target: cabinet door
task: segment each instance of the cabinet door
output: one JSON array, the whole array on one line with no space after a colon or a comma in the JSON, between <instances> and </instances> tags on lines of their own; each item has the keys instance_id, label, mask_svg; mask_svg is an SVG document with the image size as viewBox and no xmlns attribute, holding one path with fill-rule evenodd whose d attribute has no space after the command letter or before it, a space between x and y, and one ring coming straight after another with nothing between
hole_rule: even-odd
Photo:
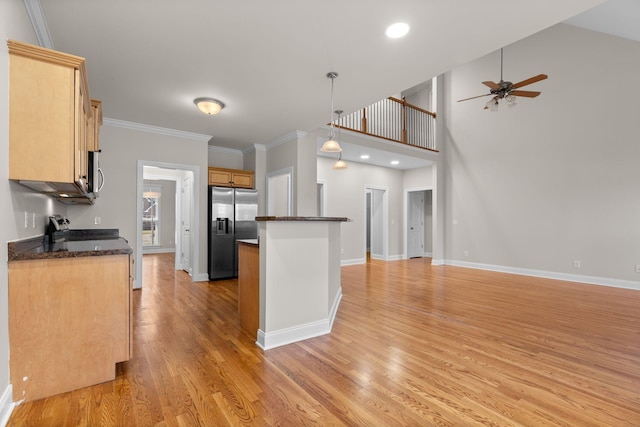
<instances>
[{"instance_id":1,"label":"cabinet door","mask_svg":"<svg viewBox=\"0 0 640 427\"><path fill-rule=\"evenodd\" d=\"M234 187L249 188L251 189L254 188L254 173L248 171L246 172L234 172L232 178L232 184Z\"/></svg>"},{"instance_id":2,"label":"cabinet door","mask_svg":"<svg viewBox=\"0 0 640 427\"><path fill-rule=\"evenodd\" d=\"M103 122L102 117L102 104L100 100L91 99L91 116L88 122L88 129L87 150L94 152L100 151L99 136L100 128Z\"/></svg>"},{"instance_id":3,"label":"cabinet door","mask_svg":"<svg viewBox=\"0 0 640 427\"><path fill-rule=\"evenodd\" d=\"M55 64L19 55L10 55L9 118L9 178L17 180L42 181L69 183L74 181L75 159L74 143L75 97L75 74L74 69L64 65Z\"/></svg>"},{"instance_id":4,"label":"cabinet door","mask_svg":"<svg viewBox=\"0 0 640 427\"><path fill-rule=\"evenodd\" d=\"M231 185L232 178L232 174L230 171L217 169L209 168L209 185L214 185L227 186L227 187Z\"/></svg>"},{"instance_id":5,"label":"cabinet door","mask_svg":"<svg viewBox=\"0 0 640 427\"><path fill-rule=\"evenodd\" d=\"M75 118L76 129L74 142L75 154L75 181L80 182L84 190L87 191L86 183L88 174L88 163L87 136L89 124L89 117L91 113L86 108L86 94L80 82L80 71L75 70L76 80L75 91L76 95Z\"/></svg>"}]
</instances>

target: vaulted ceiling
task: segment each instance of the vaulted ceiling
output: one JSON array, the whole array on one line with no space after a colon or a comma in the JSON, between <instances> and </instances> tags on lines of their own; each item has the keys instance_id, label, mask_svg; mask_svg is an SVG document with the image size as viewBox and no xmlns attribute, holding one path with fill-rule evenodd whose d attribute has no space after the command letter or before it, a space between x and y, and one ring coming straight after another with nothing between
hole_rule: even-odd
<instances>
[{"instance_id":1,"label":"vaulted ceiling","mask_svg":"<svg viewBox=\"0 0 640 427\"><path fill-rule=\"evenodd\" d=\"M230 148L242 149L252 144L267 144L294 130L309 131L329 121L330 81L325 75L331 70L340 73L335 82L335 107L348 113L378 100L401 92L461 64L473 60L600 4L604 0L398 0L394 1L348 0L303 1L297 0L192 0L170 1L146 0L25 0L44 13L52 48L87 58L91 97L103 100L105 118L172 129L212 137L210 144ZM222 100L227 107L217 116L205 116L194 107L193 99L207 95ZM385 36L385 27L400 20L412 27L406 38L392 40ZM40 37L47 38L46 27Z\"/></svg>"}]
</instances>

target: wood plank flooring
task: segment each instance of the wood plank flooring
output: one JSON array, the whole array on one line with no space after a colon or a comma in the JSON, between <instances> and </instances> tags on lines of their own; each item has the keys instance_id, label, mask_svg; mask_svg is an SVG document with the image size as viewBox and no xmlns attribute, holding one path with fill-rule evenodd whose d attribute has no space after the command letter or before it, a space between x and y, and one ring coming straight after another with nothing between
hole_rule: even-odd
<instances>
[{"instance_id":1,"label":"wood plank flooring","mask_svg":"<svg viewBox=\"0 0 640 427\"><path fill-rule=\"evenodd\" d=\"M117 366L117 380L17 406L9 422L10 426L188 426L264 425L469 426L640 426L640 292L430 264L428 258L342 267L343 299L330 335L262 352L239 326L236 280L192 283L186 273L174 271L172 254L144 255L146 288L135 292L134 358Z\"/></svg>"}]
</instances>

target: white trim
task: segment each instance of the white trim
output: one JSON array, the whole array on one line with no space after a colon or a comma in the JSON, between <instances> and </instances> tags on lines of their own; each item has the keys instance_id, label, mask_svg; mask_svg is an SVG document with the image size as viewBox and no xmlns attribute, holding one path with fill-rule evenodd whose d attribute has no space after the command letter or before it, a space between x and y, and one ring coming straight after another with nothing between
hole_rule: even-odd
<instances>
[{"instance_id":1,"label":"white trim","mask_svg":"<svg viewBox=\"0 0 640 427\"><path fill-rule=\"evenodd\" d=\"M103 118L103 125L116 127L145 132L178 137L200 141L210 141L213 136L196 133L149 125L110 118Z\"/></svg>"},{"instance_id":2,"label":"white trim","mask_svg":"<svg viewBox=\"0 0 640 427\"><path fill-rule=\"evenodd\" d=\"M293 166L289 166L275 171L270 172L265 175L265 193L266 209L267 215L272 215L269 209L270 206L269 201L269 185L270 179L280 176L287 176L288 179L287 184L287 215L289 216L293 215L293 208L294 186L294 170Z\"/></svg>"},{"instance_id":3,"label":"white trim","mask_svg":"<svg viewBox=\"0 0 640 427\"><path fill-rule=\"evenodd\" d=\"M269 150L290 141L304 137L308 133L296 130L288 133L273 141L267 144L266 145L266 149Z\"/></svg>"},{"instance_id":4,"label":"white trim","mask_svg":"<svg viewBox=\"0 0 640 427\"><path fill-rule=\"evenodd\" d=\"M387 256L386 261L395 261L399 260L406 259L406 256L403 254L399 254L397 255L391 255Z\"/></svg>"},{"instance_id":5,"label":"white trim","mask_svg":"<svg viewBox=\"0 0 640 427\"><path fill-rule=\"evenodd\" d=\"M432 252L424 252L423 257L428 257L428 258L432 257Z\"/></svg>"},{"instance_id":6,"label":"white trim","mask_svg":"<svg viewBox=\"0 0 640 427\"><path fill-rule=\"evenodd\" d=\"M208 273L201 273L199 274L193 274L192 277L192 281L194 282L198 282L209 281L209 277Z\"/></svg>"},{"instance_id":7,"label":"white trim","mask_svg":"<svg viewBox=\"0 0 640 427\"><path fill-rule=\"evenodd\" d=\"M137 187L136 192L137 196L136 209L136 250L134 255L135 259L135 268L134 289L142 288L143 280L142 258L143 252L142 247L142 202L144 171L144 166L151 166L163 169L180 170L180 171L189 172L193 175L192 192L192 214L194 218L191 222L192 248L191 252L192 266L191 273L192 281L196 281L194 277L199 272L200 266L199 258L200 250L199 243L200 239L199 232L200 225L199 221L200 203L200 191L198 190L200 185L200 167L196 165L187 165L141 160L137 160ZM179 250L178 244L176 244L176 252ZM176 194L180 190L176 186ZM176 204L176 210L179 205L178 200ZM173 179L171 176L165 179Z\"/></svg>"},{"instance_id":8,"label":"white trim","mask_svg":"<svg viewBox=\"0 0 640 427\"><path fill-rule=\"evenodd\" d=\"M12 400L12 385L8 384L0 399L0 426L6 426L14 408L15 404Z\"/></svg>"},{"instance_id":9,"label":"white trim","mask_svg":"<svg viewBox=\"0 0 640 427\"><path fill-rule=\"evenodd\" d=\"M208 145L208 151L210 152L215 151L213 152L218 152L232 154L243 154L243 150L235 149L231 148Z\"/></svg>"},{"instance_id":10,"label":"white trim","mask_svg":"<svg viewBox=\"0 0 640 427\"><path fill-rule=\"evenodd\" d=\"M265 145L259 144L253 144L241 150L243 154L243 155L247 155L253 152L261 151L266 152L267 149Z\"/></svg>"},{"instance_id":11,"label":"white trim","mask_svg":"<svg viewBox=\"0 0 640 427\"><path fill-rule=\"evenodd\" d=\"M151 247L146 247L148 248L143 248L143 255L145 254L166 253L175 253L176 249L175 248Z\"/></svg>"},{"instance_id":12,"label":"white trim","mask_svg":"<svg viewBox=\"0 0 640 427\"><path fill-rule=\"evenodd\" d=\"M42 8L41 2L38 0L24 0L24 4L27 11L40 46L50 49L55 49L51 35L47 23L45 14Z\"/></svg>"},{"instance_id":13,"label":"white trim","mask_svg":"<svg viewBox=\"0 0 640 427\"><path fill-rule=\"evenodd\" d=\"M432 265L445 265L445 260L441 259L436 259L432 258L431 266Z\"/></svg>"},{"instance_id":14,"label":"white trim","mask_svg":"<svg viewBox=\"0 0 640 427\"><path fill-rule=\"evenodd\" d=\"M342 289L340 286L333 303L328 318L318 321L283 329L277 331L266 333L260 329L257 332L257 337L256 344L265 351L274 348L304 340L313 338L330 333L342 298Z\"/></svg>"},{"instance_id":15,"label":"white trim","mask_svg":"<svg viewBox=\"0 0 640 427\"><path fill-rule=\"evenodd\" d=\"M359 259L341 260L341 266L358 265L367 263L365 258L361 258Z\"/></svg>"},{"instance_id":16,"label":"white trim","mask_svg":"<svg viewBox=\"0 0 640 427\"><path fill-rule=\"evenodd\" d=\"M587 276L531 269L467 262L452 260L445 260L444 264L453 266L476 269L514 274L565 281L576 282L580 283L598 285L636 290L640 290L640 282L601 277ZM436 265L432 260L432 265Z\"/></svg>"}]
</instances>

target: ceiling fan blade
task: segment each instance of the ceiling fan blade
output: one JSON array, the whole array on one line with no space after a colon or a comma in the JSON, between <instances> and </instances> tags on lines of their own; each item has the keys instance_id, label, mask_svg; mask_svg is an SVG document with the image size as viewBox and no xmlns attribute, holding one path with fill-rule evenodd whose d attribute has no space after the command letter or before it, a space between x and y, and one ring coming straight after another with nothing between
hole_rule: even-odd
<instances>
[{"instance_id":1,"label":"ceiling fan blade","mask_svg":"<svg viewBox=\"0 0 640 427\"><path fill-rule=\"evenodd\" d=\"M511 95L525 97L529 97L531 98L536 97L542 93L538 91L528 91L518 90L514 90L510 92Z\"/></svg>"},{"instance_id":2,"label":"ceiling fan blade","mask_svg":"<svg viewBox=\"0 0 640 427\"><path fill-rule=\"evenodd\" d=\"M481 83L487 86L492 89L500 89L500 85L492 81L485 81Z\"/></svg>"},{"instance_id":3,"label":"ceiling fan blade","mask_svg":"<svg viewBox=\"0 0 640 427\"><path fill-rule=\"evenodd\" d=\"M530 78L517 83L512 86L515 89L534 83L548 78L549 77L545 74L540 74L538 75Z\"/></svg>"},{"instance_id":4,"label":"ceiling fan blade","mask_svg":"<svg viewBox=\"0 0 640 427\"><path fill-rule=\"evenodd\" d=\"M489 94L481 95L468 98L458 100L457 102L460 102L469 100L483 97L487 96L492 95L490 92Z\"/></svg>"}]
</instances>

